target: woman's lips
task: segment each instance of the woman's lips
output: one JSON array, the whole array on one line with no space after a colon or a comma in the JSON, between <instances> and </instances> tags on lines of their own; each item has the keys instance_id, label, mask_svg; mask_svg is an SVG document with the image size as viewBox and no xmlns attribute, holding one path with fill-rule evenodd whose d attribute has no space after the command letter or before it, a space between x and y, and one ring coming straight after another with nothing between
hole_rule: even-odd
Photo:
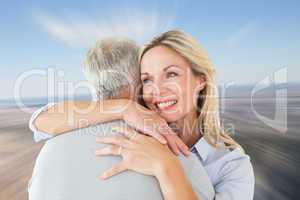
<instances>
[{"instance_id":1,"label":"woman's lips","mask_svg":"<svg viewBox=\"0 0 300 200\"><path fill-rule=\"evenodd\" d=\"M154 103L155 107L160 111L167 110L171 108L176 104L177 104L178 101L176 100L168 100L166 101L162 101Z\"/></svg>"}]
</instances>

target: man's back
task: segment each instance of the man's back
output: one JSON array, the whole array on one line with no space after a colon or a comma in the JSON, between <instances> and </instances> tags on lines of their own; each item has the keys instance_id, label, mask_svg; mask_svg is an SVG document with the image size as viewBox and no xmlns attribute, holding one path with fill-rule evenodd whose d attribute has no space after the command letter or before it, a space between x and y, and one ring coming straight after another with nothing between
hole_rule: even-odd
<instances>
[{"instance_id":1,"label":"man's back","mask_svg":"<svg viewBox=\"0 0 300 200\"><path fill-rule=\"evenodd\" d=\"M158 183L155 177L143 175L132 171L127 171L103 181L98 177L101 173L121 161L122 158L118 156L105 156L97 157L94 153L95 150L107 146L104 144L97 144L95 141L96 136L112 135L111 126L117 124L124 123L119 121L103 124L75 131L58 136L46 142L39 155L35 166L29 190L29 200L41 199L45 200L70 199L74 200L87 199L94 199L113 200L128 199L132 200L163 199ZM207 186L208 178L201 164L193 154L187 159L181 156L180 158L187 175L198 194L203 199L212 199L213 195L213 190L211 186Z\"/></svg>"}]
</instances>

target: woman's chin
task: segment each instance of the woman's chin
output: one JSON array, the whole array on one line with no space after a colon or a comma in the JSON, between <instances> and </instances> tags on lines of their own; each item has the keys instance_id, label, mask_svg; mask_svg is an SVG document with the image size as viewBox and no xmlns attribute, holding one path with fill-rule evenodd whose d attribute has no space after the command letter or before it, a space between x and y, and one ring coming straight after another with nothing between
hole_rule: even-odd
<instances>
[{"instance_id":1,"label":"woman's chin","mask_svg":"<svg viewBox=\"0 0 300 200\"><path fill-rule=\"evenodd\" d=\"M165 119L168 123L176 122L177 121L181 118L179 113L175 112L177 113L168 113L162 112L161 111L160 116Z\"/></svg>"}]
</instances>

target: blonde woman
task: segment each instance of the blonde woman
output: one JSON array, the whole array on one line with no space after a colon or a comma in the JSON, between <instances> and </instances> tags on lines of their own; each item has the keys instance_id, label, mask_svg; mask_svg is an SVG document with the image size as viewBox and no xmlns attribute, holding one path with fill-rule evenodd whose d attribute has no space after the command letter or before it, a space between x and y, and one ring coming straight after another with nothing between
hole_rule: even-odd
<instances>
[{"instance_id":1,"label":"blonde woman","mask_svg":"<svg viewBox=\"0 0 300 200\"><path fill-rule=\"evenodd\" d=\"M186 177L175 155L167 148L159 134L166 138L169 146L175 154L182 152L187 155L191 152L197 155L200 163L204 166L215 190L217 200L230 199L236 200L245 199L253 199L254 189L254 176L252 167L249 157L244 152L241 146L222 130L218 110L217 86L215 80L215 70L208 57L195 39L181 31L171 30L160 35L144 46L140 53L139 60L141 73L143 106L133 101L125 99L105 100L95 103L96 108L105 107L106 113L99 113L99 109L93 109L88 113L74 115L77 121L84 119L93 124L122 119L132 128L115 127L115 130L123 134L123 137L101 137L96 140L100 143L112 144L111 147L97 150L97 156L110 155L122 155L122 162L103 173L102 178L106 179L125 170L132 170L145 174L155 176L159 183L165 199L175 200L180 199L197 199L196 195ZM38 130L54 135L85 126L77 123L68 124L68 112L73 109L85 109L90 106L90 102L76 102L76 108L74 102L67 102L59 103L51 108L51 113L45 111L36 118L35 125ZM164 125L168 124L183 142L168 136L171 131ZM118 107L127 107L120 111ZM145 133L154 137L150 137L140 133ZM60 108L66 112L59 113Z\"/></svg>"}]
</instances>

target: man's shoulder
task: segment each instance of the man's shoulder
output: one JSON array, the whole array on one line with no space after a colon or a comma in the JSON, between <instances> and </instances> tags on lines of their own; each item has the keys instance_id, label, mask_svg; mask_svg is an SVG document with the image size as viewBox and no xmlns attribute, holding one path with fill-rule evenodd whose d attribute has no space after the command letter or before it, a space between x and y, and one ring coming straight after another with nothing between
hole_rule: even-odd
<instances>
[{"instance_id":1,"label":"man's shoulder","mask_svg":"<svg viewBox=\"0 0 300 200\"><path fill-rule=\"evenodd\" d=\"M42 195L41 188L47 188L47 192L54 191L45 199L55 199L55 195L67 195L71 197L67 199L95 199L96 196L102 199L141 199L146 195L145 199L162 199L158 183L154 177L140 174L129 170L122 173L105 181L99 178L100 174L114 165L122 161L120 156L95 156L94 151L105 146L108 144L100 144L96 143L95 139L97 135L104 135L103 131L110 131L110 127L123 122L118 122L106 123L100 124L95 127L91 127L87 128L86 132L74 131L58 136L47 141L41 152L35 165L32 187L35 194ZM80 197L77 195L85 195Z\"/></svg>"}]
</instances>

